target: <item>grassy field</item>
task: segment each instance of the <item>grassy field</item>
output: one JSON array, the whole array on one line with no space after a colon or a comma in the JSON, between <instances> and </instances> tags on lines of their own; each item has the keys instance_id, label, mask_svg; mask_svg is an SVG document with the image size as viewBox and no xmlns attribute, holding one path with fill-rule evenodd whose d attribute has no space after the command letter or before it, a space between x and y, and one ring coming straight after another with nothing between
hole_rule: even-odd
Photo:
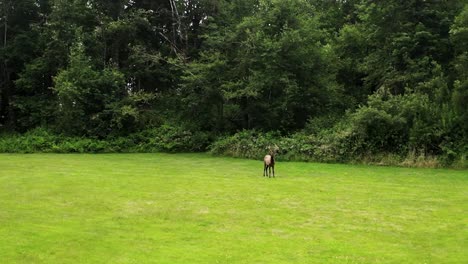
<instances>
[{"instance_id":1,"label":"grassy field","mask_svg":"<svg viewBox=\"0 0 468 264\"><path fill-rule=\"evenodd\" d=\"M16 155L0 154L0 263L468 263L468 171L433 169L420 169L303 163L277 163L277 178L263 178L261 161L212 157L205 154L132 154L70 155L48 154Z\"/></svg>"}]
</instances>

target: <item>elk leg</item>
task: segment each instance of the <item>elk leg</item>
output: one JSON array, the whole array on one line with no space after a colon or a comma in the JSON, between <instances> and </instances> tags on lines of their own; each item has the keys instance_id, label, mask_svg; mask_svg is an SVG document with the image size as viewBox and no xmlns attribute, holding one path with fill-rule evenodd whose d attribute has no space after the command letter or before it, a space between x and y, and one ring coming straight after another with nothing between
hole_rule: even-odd
<instances>
[{"instance_id":1,"label":"elk leg","mask_svg":"<svg viewBox=\"0 0 468 264\"><path fill-rule=\"evenodd\" d=\"M263 176L266 177L267 166L265 163L264 166Z\"/></svg>"},{"instance_id":2,"label":"elk leg","mask_svg":"<svg viewBox=\"0 0 468 264\"><path fill-rule=\"evenodd\" d=\"M274 166L272 167L273 173L273 177L275 177Z\"/></svg>"}]
</instances>

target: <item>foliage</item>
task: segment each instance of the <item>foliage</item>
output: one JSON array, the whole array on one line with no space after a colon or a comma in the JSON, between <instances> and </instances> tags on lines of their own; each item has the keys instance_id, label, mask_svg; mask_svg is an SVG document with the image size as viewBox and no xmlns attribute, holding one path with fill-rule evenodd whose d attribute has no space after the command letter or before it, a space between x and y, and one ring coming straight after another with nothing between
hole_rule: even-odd
<instances>
[{"instance_id":1,"label":"foliage","mask_svg":"<svg viewBox=\"0 0 468 264\"><path fill-rule=\"evenodd\" d=\"M103 139L82 137L76 137L56 134L44 128L38 128L21 135L15 135L7 134L0 137L0 152L11 153L35 153L39 152L46 153L96 153L119 152L197 152L205 150L211 139L206 133L198 132L194 132L177 127L168 125L164 125L158 128L149 129L123 137L108 137Z\"/></svg>"},{"instance_id":2,"label":"foliage","mask_svg":"<svg viewBox=\"0 0 468 264\"><path fill-rule=\"evenodd\" d=\"M406 148L425 149L429 151L435 151L437 150L430 148L440 142L433 142L439 138L437 127L436 113L434 112L427 96L419 94L401 95L396 96L375 94L369 98L368 106L361 107L356 112L351 115L351 121L350 121L352 133L356 134L357 138L360 142L362 150L374 154L380 152L407 152Z\"/></svg>"},{"instance_id":3,"label":"foliage","mask_svg":"<svg viewBox=\"0 0 468 264\"><path fill-rule=\"evenodd\" d=\"M357 115L351 118L353 121L340 122L335 126L326 130L322 130L319 134L307 134L300 132L285 136L273 132L264 133L253 130L247 130L239 132L231 136L222 137L211 144L209 148L212 154L261 160L268 152L268 148L275 145L280 148L276 158L280 161L293 161L338 162L354 162L384 165L393 165L417 167L431 167L450 166L460 168L467 168L466 155L459 153L466 153L466 150L446 143L441 143L438 155L424 149L415 147L410 149L406 148L410 130L400 136L399 130L404 130L403 126L405 118L391 115L382 110L366 108ZM377 138L366 138L370 134L374 134ZM390 149L387 148L388 144L397 144ZM371 119L366 115L372 115ZM391 127L396 124L396 127Z\"/></svg>"},{"instance_id":4,"label":"foliage","mask_svg":"<svg viewBox=\"0 0 468 264\"><path fill-rule=\"evenodd\" d=\"M256 159L262 159L268 152L269 147L278 146L279 150L276 158L280 161L294 160L311 161L336 161L330 152L327 148L326 144L319 145L321 139L316 136L297 133L290 136L280 136L280 134L271 132L267 133L263 133L252 130L246 130L216 141L210 146L210 150L213 154Z\"/></svg>"},{"instance_id":5,"label":"foliage","mask_svg":"<svg viewBox=\"0 0 468 264\"><path fill-rule=\"evenodd\" d=\"M103 136L107 135L109 130L119 125L119 121L126 118L135 118L136 113L132 108L119 107L119 109L115 109L115 103L122 100L125 93L124 77L117 69L107 68L102 71L94 70L89 58L85 56L83 45L79 40L72 49L69 67L59 72L55 80L55 85L54 89L58 97L58 113L57 117L59 130L69 134L80 135L94 135Z\"/></svg>"},{"instance_id":6,"label":"foliage","mask_svg":"<svg viewBox=\"0 0 468 264\"><path fill-rule=\"evenodd\" d=\"M454 44L455 52L456 56L453 62L456 75L454 85L454 91L452 95L452 102L454 106L460 126L460 128L463 132L463 136L465 144L468 140L468 111L466 105L468 98L468 52L466 49L466 45L468 42L468 4L466 4L460 14L456 17L453 25L450 31L451 39Z\"/></svg>"},{"instance_id":7,"label":"foliage","mask_svg":"<svg viewBox=\"0 0 468 264\"><path fill-rule=\"evenodd\" d=\"M228 136L218 140L211 145L210 148L211 153L215 154L219 154L237 157L249 158L254 159L262 159L265 154L268 153L268 149L278 142L279 137L278 133L271 132L267 133L261 133L254 130L245 130L235 134L232 136Z\"/></svg>"},{"instance_id":8,"label":"foliage","mask_svg":"<svg viewBox=\"0 0 468 264\"><path fill-rule=\"evenodd\" d=\"M466 104L468 96L468 5L462 0L451 1L391 0L378 2L371 0L327 1L309 0L218 0L157 1L137 0L130 1L78 0L8 0L0 2L0 130L9 133L23 133L45 126L56 133L84 140L69 145L69 151L139 151L138 144L148 144L150 150L179 151L202 150L221 134L225 136L216 147L233 146L232 150L219 150L237 156L257 157L270 137L285 141L285 145L304 145L304 151L297 146L283 153L285 159L336 161L369 160L365 157L386 157L390 160L414 160L418 157L434 157L442 164L448 165L467 156L468 140L468 114ZM247 148L249 140L261 140L243 151L238 142L227 142L230 136L241 139ZM146 135L158 139L154 142L145 142ZM31 151L42 148L31 143ZM96 140L107 142L93 145Z\"/></svg>"},{"instance_id":9,"label":"foliage","mask_svg":"<svg viewBox=\"0 0 468 264\"><path fill-rule=\"evenodd\" d=\"M182 128L165 124L158 128L145 130L136 134L129 136L134 140L135 144L134 151L143 152L183 152L204 151L209 142L209 138L207 134L202 132L193 132Z\"/></svg>"}]
</instances>

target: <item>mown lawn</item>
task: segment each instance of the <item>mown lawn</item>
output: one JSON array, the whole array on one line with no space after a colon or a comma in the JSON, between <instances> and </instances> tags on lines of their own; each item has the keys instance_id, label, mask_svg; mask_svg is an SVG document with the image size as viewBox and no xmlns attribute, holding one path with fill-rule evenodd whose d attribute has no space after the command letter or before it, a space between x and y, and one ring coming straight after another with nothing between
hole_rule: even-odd
<instances>
[{"instance_id":1,"label":"mown lawn","mask_svg":"<svg viewBox=\"0 0 468 264\"><path fill-rule=\"evenodd\" d=\"M302 163L277 163L277 179L262 178L262 165L261 161L214 157L204 154L131 154L70 155L48 154L16 155L0 154L0 263L468 263L468 171Z\"/></svg>"}]
</instances>

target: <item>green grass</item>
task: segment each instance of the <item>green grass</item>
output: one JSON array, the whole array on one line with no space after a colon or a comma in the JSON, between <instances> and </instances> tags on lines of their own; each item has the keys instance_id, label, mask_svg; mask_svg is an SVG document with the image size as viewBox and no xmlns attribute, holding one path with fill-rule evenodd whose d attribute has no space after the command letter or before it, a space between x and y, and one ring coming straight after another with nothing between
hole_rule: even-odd
<instances>
[{"instance_id":1,"label":"green grass","mask_svg":"<svg viewBox=\"0 0 468 264\"><path fill-rule=\"evenodd\" d=\"M287 162L277 164L277 178L268 179L261 176L263 166L260 161L214 157L204 154L131 154L73 155L47 154L15 155L0 154L0 263L465 263L468 259L468 171L436 169L418 169Z\"/></svg>"}]
</instances>

